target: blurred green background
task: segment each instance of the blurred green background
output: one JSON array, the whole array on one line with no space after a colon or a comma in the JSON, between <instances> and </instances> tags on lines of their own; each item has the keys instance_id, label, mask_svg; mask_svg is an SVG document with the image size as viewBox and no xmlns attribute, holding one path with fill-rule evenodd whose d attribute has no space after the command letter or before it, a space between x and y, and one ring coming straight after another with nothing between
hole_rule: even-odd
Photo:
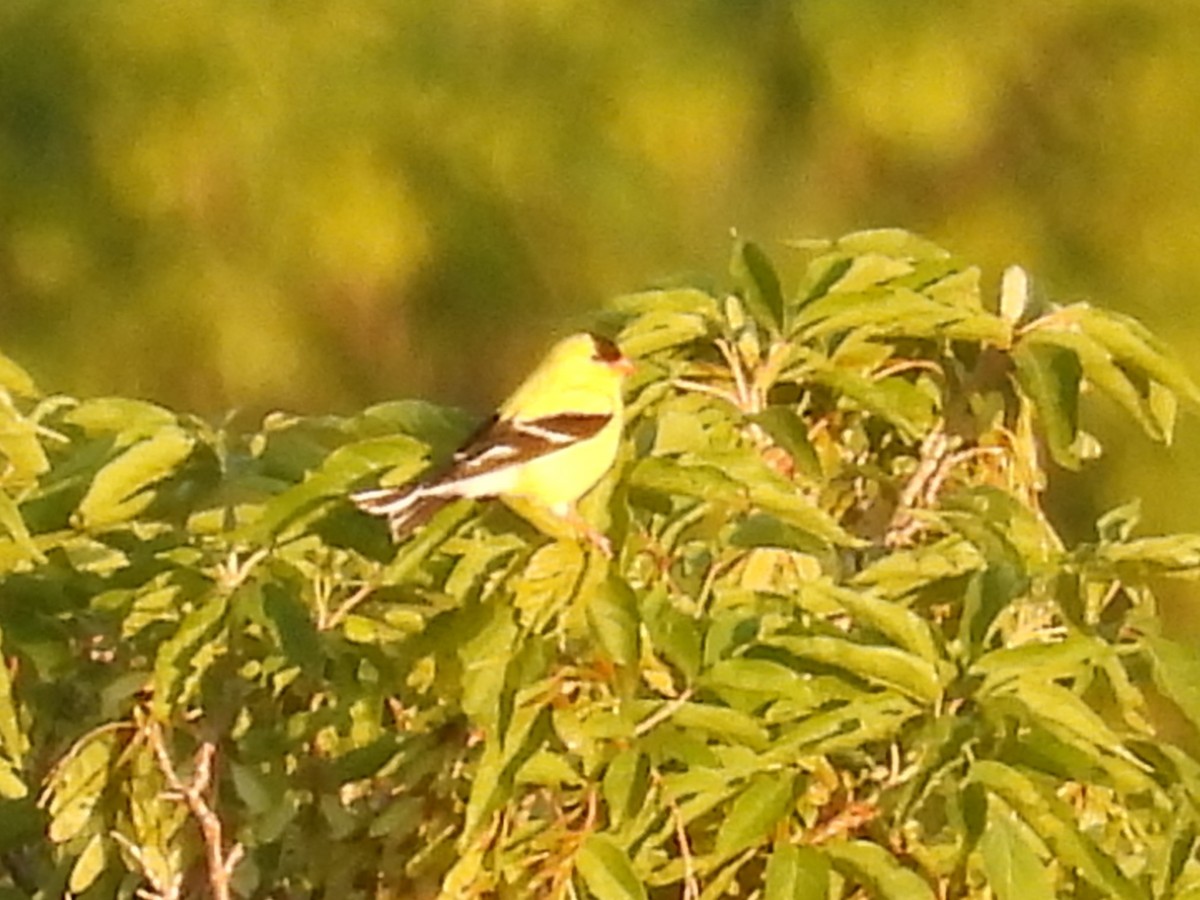
<instances>
[{"instance_id":1,"label":"blurred green background","mask_svg":"<svg viewBox=\"0 0 1200 900\"><path fill-rule=\"evenodd\" d=\"M1138 315L1190 359L1200 354L1200 147L1200 7L1192 0L960 0L660 0L653 2L343 0L247 3L243 0L6 0L0 7L0 342L51 391L142 396L212 416L229 409L344 413L387 397L416 396L483 409L498 399L548 341L612 295L682 272L724 270L731 226L780 254L773 241L893 224L919 231L985 266L991 286L1007 263L1023 263L1055 299L1088 299ZM1097 481L1065 480L1056 498L1082 516L1141 493L1152 528L1196 528L1200 483L1192 459L1200 428L1189 422L1169 455L1139 439L1111 441ZM1104 410L1090 424L1105 439Z\"/></svg>"}]
</instances>

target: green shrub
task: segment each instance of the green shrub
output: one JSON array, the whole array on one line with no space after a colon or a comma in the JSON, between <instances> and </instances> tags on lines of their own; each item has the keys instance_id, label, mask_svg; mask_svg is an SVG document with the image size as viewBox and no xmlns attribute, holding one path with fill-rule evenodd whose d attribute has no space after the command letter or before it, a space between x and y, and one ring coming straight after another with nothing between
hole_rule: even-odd
<instances>
[{"instance_id":1,"label":"green shrub","mask_svg":"<svg viewBox=\"0 0 1200 900\"><path fill-rule=\"evenodd\" d=\"M882 231L790 248L808 264L787 287L757 246L737 243L729 293L682 286L618 298L603 319L638 363L622 457L583 509L613 540L615 556L541 534L500 504L454 503L399 549L344 496L380 478L407 479L470 432L470 417L419 402L396 401L345 419L273 416L247 435L134 399L44 397L15 365L0 358L0 631L0 897L28 896L473 897L1047 898L1200 896L1196 847L1200 767L1182 749L1157 738L1147 706L1150 691L1200 722L1200 661L1161 634L1151 584L1162 576L1200 573L1200 536L1135 537L1136 505L1103 516L1093 542L1067 547L1039 505L1050 469L1079 467L1100 448L1077 424L1084 389L1107 396L1155 440L1169 440L1179 400L1196 407L1200 391L1136 321L1082 304L1036 307L1017 269L1006 274L998 312L981 298L979 271L907 233Z\"/></svg>"}]
</instances>

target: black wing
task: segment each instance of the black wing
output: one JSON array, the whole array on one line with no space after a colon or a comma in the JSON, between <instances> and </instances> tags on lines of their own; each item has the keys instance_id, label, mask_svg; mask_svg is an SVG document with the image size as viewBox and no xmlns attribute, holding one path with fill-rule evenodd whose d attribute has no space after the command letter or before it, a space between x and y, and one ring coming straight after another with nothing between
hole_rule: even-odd
<instances>
[{"instance_id":1,"label":"black wing","mask_svg":"<svg viewBox=\"0 0 1200 900\"><path fill-rule=\"evenodd\" d=\"M496 416L484 424L452 458L447 466L436 474L428 483L439 483L476 477L538 458L573 445L596 435L612 420L609 414L564 413L532 420L503 420Z\"/></svg>"}]
</instances>

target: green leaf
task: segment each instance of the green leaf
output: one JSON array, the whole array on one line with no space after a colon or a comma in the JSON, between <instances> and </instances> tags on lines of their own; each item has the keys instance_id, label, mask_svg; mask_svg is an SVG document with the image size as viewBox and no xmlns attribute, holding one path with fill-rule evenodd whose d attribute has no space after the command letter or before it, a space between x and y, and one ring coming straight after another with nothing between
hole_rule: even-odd
<instances>
[{"instance_id":1,"label":"green leaf","mask_svg":"<svg viewBox=\"0 0 1200 900\"><path fill-rule=\"evenodd\" d=\"M912 550L898 550L881 557L858 573L852 581L856 585L872 587L886 598L898 599L930 584L954 578L983 569L987 562L973 543L956 536L952 536Z\"/></svg>"},{"instance_id":2,"label":"green leaf","mask_svg":"<svg viewBox=\"0 0 1200 900\"><path fill-rule=\"evenodd\" d=\"M1082 463L1076 448L1078 429L1078 400L1081 386L1082 370L1074 353L1057 346L1021 341L1012 352L1019 384L1034 405L1051 456L1058 465L1076 471Z\"/></svg>"},{"instance_id":3,"label":"green leaf","mask_svg":"<svg viewBox=\"0 0 1200 900\"><path fill-rule=\"evenodd\" d=\"M609 302L609 306L615 311L636 317L636 321L640 321L647 316L659 313L668 315L693 314L714 322L719 319L719 308L716 298L704 291L691 287L685 288L651 290L619 296Z\"/></svg>"},{"instance_id":4,"label":"green leaf","mask_svg":"<svg viewBox=\"0 0 1200 900\"><path fill-rule=\"evenodd\" d=\"M279 584L272 583L264 586L263 610L273 625L280 645L289 662L300 667L310 676L318 674L323 660L316 626L308 610L296 595Z\"/></svg>"},{"instance_id":5,"label":"green leaf","mask_svg":"<svg viewBox=\"0 0 1200 900\"><path fill-rule=\"evenodd\" d=\"M539 682L521 689L514 698L512 711L502 735L498 731L500 724L485 723L486 743L473 777L464 817L464 824L458 837L460 848L471 844L490 813L511 799L515 775L521 764L531 757L536 748L530 737L552 698L548 682Z\"/></svg>"},{"instance_id":6,"label":"green leaf","mask_svg":"<svg viewBox=\"0 0 1200 900\"><path fill-rule=\"evenodd\" d=\"M178 419L174 413L164 407L146 401L117 397L103 397L83 401L63 416L63 421L80 428L89 436L118 435L118 446L126 446L134 442L152 438L161 431L177 428Z\"/></svg>"},{"instance_id":7,"label":"green leaf","mask_svg":"<svg viewBox=\"0 0 1200 900\"><path fill-rule=\"evenodd\" d=\"M987 827L980 840L980 848L989 885L995 893L998 900L1053 900L1057 896L1052 879L1043 862L1029 845L1008 811L994 801L988 805Z\"/></svg>"},{"instance_id":8,"label":"green leaf","mask_svg":"<svg viewBox=\"0 0 1200 900\"><path fill-rule=\"evenodd\" d=\"M34 542L16 504L6 492L0 489L0 527L7 531L16 546L26 558L43 563L47 560Z\"/></svg>"},{"instance_id":9,"label":"green leaf","mask_svg":"<svg viewBox=\"0 0 1200 900\"><path fill-rule=\"evenodd\" d=\"M1054 854L1068 870L1075 869L1095 887L1107 895L1124 900L1143 900L1143 893L1118 868L1112 858L1096 845L1092 839L1077 827L1075 810L1048 792L1041 790L1034 782L1016 769L996 761L982 760L973 763L969 778L998 796L1049 846Z\"/></svg>"},{"instance_id":10,"label":"green leaf","mask_svg":"<svg viewBox=\"0 0 1200 900\"><path fill-rule=\"evenodd\" d=\"M422 564L426 563L432 551L471 516L473 511L473 502L464 498L450 504L435 515L416 536L405 541L398 550L394 559L380 572L379 583L382 587L403 584L418 573Z\"/></svg>"},{"instance_id":11,"label":"green leaf","mask_svg":"<svg viewBox=\"0 0 1200 900\"><path fill-rule=\"evenodd\" d=\"M158 721L169 721L176 703L182 699L181 693L185 680L200 673L212 662L212 646L205 653L202 649L216 640L218 631L223 625L228 606L228 596L221 592L214 592L186 615L173 635L159 645L154 664L152 710Z\"/></svg>"},{"instance_id":12,"label":"green leaf","mask_svg":"<svg viewBox=\"0 0 1200 900\"><path fill-rule=\"evenodd\" d=\"M637 663L640 653L640 628L637 596L624 580L615 575L610 575L587 603L587 620L599 646L613 663L622 666L632 666Z\"/></svg>"},{"instance_id":13,"label":"green leaf","mask_svg":"<svg viewBox=\"0 0 1200 900\"><path fill-rule=\"evenodd\" d=\"M942 687L937 668L929 661L905 651L890 647L863 645L839 638L819 636L806 637L772 636L764 642L780 647L804 659L845 670L853 676L894 688L906 695L929 704L938 702L942 696Z\"/></svg>"},{"instance_id":14,"label":"green leaf","mask_svg":"<svg viewBox=\"0 0 1200 900\"><path fill-rule=\"evenodd\" d=\"M151 486L171 474L191 453L195 440L182 429L171 425L158 430L153 436L135 443L98 471L77 510L82 525L87 528L103 528L131 519L147 508L154 498Z\"/></svg>"},{"instance_id":15,"label":"green leaf","mask_svg":"<svg viewBox=\"0 0 1200 900\"><path fill-rule=\"evenodd\" d=\"M652 595L651 599L646 605L645 622L653 647L689 681L694 680L699 673L702 661L702 635L700 623L675 608L665 597Z\"/></svg>"},{"instance_id":16,"label":"green leaf","mask_svg":"<svg viewBox=\"0 0 1200 900\"><path fill-rule=\"evenodd\" d=\"M1101 639L1072 633L1062 640L1051 643L1032 643L1014 647L1003 647L987 652L971 665L972 674L985 676L985 682L980 688L980 693L986 693L998 685L1021 676L1029 675L1049 682L1069 675L1078 677L1103 660L1115 655L1114 649Z\"/></svg>"},{"instance_id":17,"label":"green leaf","mask_svg":"<svg viewBox=\"0 0 1200 900\"><path fill-rule=\"evenodd\" d=\"M106 863L106 842L102 834L94 834L76 860L71 870L68 882L68 887L71 893L78 894L90 887L104 870Z\"/></svg>"},{"instance_id":18,"label":"green leaf","mask_svg":"<svg viewBox=\"0 0 1200 900\"><path fill-rule=\"evenodd\" d=\"M737 285L749 311L756 321L772 335L779 335L785 328L785 311L779 278L766 254L754 243L738 240L735 245L731 267L731 274Z\"/></svg>"},{"instance_id":19,"label":"green leaf","mask_svg":"<svg viewBox=\"0 0 1200 900\"><path fill-rule=\"evenodd\" d=\"M8 758L20 766L29 748L29 740L19 720L12 676L5 655L0 652L0 748ZM4 632L0 630L0 651L4 648L5 642Z\"/></svg>"},{"instance_id":20,"label":"green leaf","mask_svg":"<svg viewBox=\"0 0 1200 900\"><path fill-rule=\"evenodd\" d=\"M1200 408L1200 388L1189 376L1185 367L1171 357L1164 345L1137 320L1114 311L1094 308L1085 304L1080 304L1070 308L1071 316L1087 334L1102 344L1112 355L1126 365L1138 369L1190 403L1194 409Z\"/></svg>"},{"instance_id":21,"label":"green leaf","mask_svg":"<svg viewBox=\"0 0 1200 900\"><path fill-rule=\"evenodd\" d=\"M575 863L589 892L599 900L646 900L647 896L645 889L635 872L625 851L608 835L593 832L584 840L575 858Z\"/></svg>"},{"instance_id":22,"label":"green leaf","mask_svg":"<svg viewBox=\"0 0 1200 900\"><path fill-rule=\"evenodd\" d=\"M817 706L822 700L814 679L778 662L765 659L739 657L719 660L700 677L699 683L720 692L723 688L768 695L772 697L785 697L812 706Z\"/></svg>"},{"instance_id":23,"label":"green leaf","mask_svg":"<svg viewBox=\"0 0 1200 900\"><path fill-rule=\"evenodd\" d=\"M576 541L566 540L546 544L535 551L522 573L513 581L513 605L518 611L522 623L526 625L540 621L567 605L578 590L586 562L584 551Z\"/></svg>"},{"instance_id":24,"label":"green leaf","mask_svg":"<svg viewBox=\"0 0 1200 900\"><path fill-rule=\"evenodd\" d=\"M1030 720L1038 722L1048 731L1061 737L1064 743L1086 752L1095 758L1098 766L1108 768L1108 757L1097 753L1091 748L1100 748L1113 756L1142 766L1125 748L1120 739L1100 716L1083 699L1067 688L1053 681L1028 676L1019 678L1005 687L999 694L1016 698L1026 709ZM981 697L980 703L987 703L986 697Z\"/></svg>"},{"instance_id":25,"label":"green leaf","mask_svg":"<svg viewBox=\"0 0 1200 900\"><path fill-rule=\"evenodd\" d=\"M1193 576L1200 574L1200 534L1178 534L1166 536L1142 538L1119 543L1102 543L1093 557L1097 561L1117 567L1123 576L1143 579L1151 576L1167 574Z\"/></svg>"},{"instance_id":26,"label":"green leaf","mask_svg":"<svg viewBox=\"0 0 1200 900\"><path fill-rule=\"evenodd\" d=\"M811 847L799 847L788 844L781 844L775 848L768 860L764 876L764 889L763 900L828 900L830 886L830 863L827 857Z\"/></svg>"},{"instance_id":27,"label":"green leaf","mask_svg":"<svg viewBox=\"0 0 1200 900\"><path fill-rule=\"evenodd\" d=\"M793 805L795 776L786 770L755 776L744 791L735 799L728 813L724 818L717 833L714 853L720 859L726 859L768 838L779 822L788 815Z\"/></svg>"},{"instance_id":28,"label":"green leaf","mask_svg":"<svg viewBox=\"0 0 1200 900\"><path fill-rule=\"evenodd\" d=\"M29 788L14 765L6 757L0 756L0 798L11 800L19 800L29 795Z\"/></svg>"},{"instance_id":29,"label":"green leaf","mask_svg":"<svg viewBox=\"0 0 1200 900\"><path fill-rule=\"evenodd\" d=\"M863 248L850 251L849 265L838 280L830 287L830 293L858 293L903 277L911 273L915 267L909 259L895 257L891 252L875 252Z\"/></svg>"},{"instance_id":30,"label":"green leaf","mask_svg":"<svg viewBox=\"0 0 1200 900\"><path fill-rule=\"evenodd\" d=\"M637 813L637 805L645 795L649 784L649 768L647 758L636 749L630 748L618 753L607 766L602 782L602 790L608 812L614 827L619 828L625 819Z\"/></svg>"},{"instance_id":31,"label":"green leaf","mask_svg":"<svg viewBox=\"0 0 1200 900\"><path fill-rule=\"evenodd\" d=\"M822 544L844 547L861 546L863 542L844 529L835 518L815 503L805 497L791 485L767 470L764 464L760 470L761 476L745 482L749 489L750 500L753 505L812 536Z\"/></svg>"},{"instance_id":32,"label":"green leaf","mask_svg":"<svg viewBox=\"0 0 1200 900\"><path fill-rule=\"evenodd\" d=\"M836 245L842 252L858 255L873 253L896 257L906 260L926 260L949 259L950 253L935 243L912 232L901 228L876 228L852 232L837 239Z\"/></svg>"},{"instance_id":33,"label":"green leaf","mask_svg":"<svg viewBox=\"0 0 1200 900\"><path fill-rule=\"evenodd\" d=\"M931 429L935 414L935 404L930 396L901 376L877 379L843 369L825 369L812 374L812 380L825 385L866 412L878 416L898 429L907 439L916 440Z\"/></svg>"},{"instance_id":34,"label":"green leaf","mask_svg":"<svg viewBox=\"0 0 1200 900\"><path fill-rule=\"evenodd\" d=\"M463 668L461 705L464 713L489 731L497 727L499 719L499 700L503 690L507 666L514 653L518 630L509 608L499 603L490 603L482 611L484 618L478 631L469 639L462 642L458 652Z\"/></svg>"},{"instance_id":35,"label":"green leaf","mask_svg":"<svg viewBox=\"0 0 1200 900\"><path fill-rule=\"evenodd\" d=\"M699 730L725 740L757 749L766 748L768 741L767 731L751 716L738 710L706 703L688 702L681 704L677 702L663 704L638 700L637 709L643 712L643 717L658 713L664 706L672 711L668 721L679 727Z\"/></svg>"},{"instance_id":36,"label":"green leaf","mask_svg":"<svg viewBox=\"0 0 1200 900\"><path fill-rule=\"evenodd\" d=\"M890 853L878 844L863 840L830 843L824 850L836 868L848 877L869 887L873 896L882 900L935 900L935 896L928 883L916 873L906 868Z\"/></svg>"},{"instance_id":37,"label":"green leaf","mask_svg":"<svg viewBox=\"0 0 1200 900\"><path fill-rule=\"evenodd\" d=\"M661 457L649 457L639 461L630 473L628 481L631 486L670 495L681 495L714 502L737 503L744 501L745 491L743 486L714 466L686 464L674 459Z\"/></svg>"},{"instance_id":38,"label":"green leaf","mask_svg":"<svg viewBox=\"0 0 1200 900\"><path fill-rule=\"evenodd\" d=\"M1087 334L1074 331L1064 331L1045 328L1027 332L1020 345L1049 345L1063 348L1074 353L1082 370L1083 376L1100 391L1108 396L1129 413L1139 424L1145 433L1154 440L1164 441L1169 437L1162 432L1160 423L1152 413L1149 402L1126 372L1117 365L1107 348Z\"/></svg>"},{"instance_id":39,"label":"green leaf","mask_svg":"<svg viewBox=\"0 0 1200 900\"><path fill-rule=\"evenodd\" d=\"M25 397L38 397L39 392L31 376L20 366L8 356L0 354L0 388L12 394Z\"/></svg>"},{"instance_id":40,"label":"green leaf","mask_svg":"<svg viewBox=\"0 0 1200 900\"><path fill-rule=\"evenodd\" d=\"M578 772L572 767L563 754L554 753L544 749L538 749L517 769L514 779L514 783L556 787L581 784L582 779Z\"/></svg>"},{"instance_id":41,"label":"green leaf","mask_svg":"<svg viewBox=\"0 0 1200 900\"><path fill-rule=\"evenodd\" d=\"M801 589L800 604L809 607L814 597L833 602L842 608L860 625L879 632L902 649L916 654L933 665L942 657L929 625L924 618L893 600L880 598L867 593L837 586L827 579L805 583Z\"/></svg>"},{"instance_id":42,"label":"green leaf","mask_svg":"<svg viewBox=\"0 0 1200 900\"><path fill-rule=\"evenodd\" d=\"M1173 701L1194 727L1200 728L1200 654L1194 648L1158 636L1145 636L1142 641L1151 665L1151 673L1157 689Z\"/></svg>"},{"instance_id":43,"label":"green leaf","mask_svg":"<svg viewBox=\"0 0 1200 900\"><path fill-rule=\"evenodd\" d=\"M664 298L668 301L663 307L644 314L628 323L620 334L618 342L623 352L632 359L639 359L704 338L708 335L716 316L716 301L708 295L693 291L673 292L653 292L649 295L636 295L640 297ZM670 308L675 305L686 306L688 302L672 303L685 293L689 301L693 296L703 300L696 305L712 306L695 315L690 311L674 311Z\"/></svg>"},{"instance_id":44,"label":"green leaf","mask_svg":"<svg viewBox=\"0 0 1200 900\"><path fill-rule=\"evenodd\" d=\"M789 726L761 759L762 765L775 764L787 765L793 762L798 754L812 755L859 751L874 743L895 741L906 724L920 714L920 709L911 701L892 693L863 693L859 694L868 698L839 703L831 708L811 713L805 710L797 725ZM841 701L842 697L833 694L829 699Z\"/></svg>"},{"instance_id":45,"label":"green leaf","mask_svg":"<svg viewBox=\"0 0 1200 900\"><path fill-rule=\"evenodd\" d=\"M33 483L41 475L49 470L50 464L39 438L36 424L21 414L13 404L12 399L6 391L0 390L0 459L4 464L0 469L0 484L22 486Z\"/></svg>"},{"instance_id":46,"label":"green leaf","mask_svg":"<svg viewBox=\"0 0 1200 900\"><path fill-rule=\"evenodd\" d=\"M51 776L42 803L47 806L50 817L48 836L55 843L64 843L82 832L89 822L109 779L109 766L115 745L111 732L89 736L74 748Z\"/></svg>"},{"instance_id":47,"label":"green leaf","mask_svg":"<svg viewBox=\"0 0 1200 900\"><path fill-rule=\"evenodd\" d=\"M798 470L808 477L816 479L822 477L823 472L815 450L808 436L808 428L804 420L790 407L779 405L774 405L761 412L747 417L765 431L773 441L791 456Z\"/></svg>"}]
</instances>

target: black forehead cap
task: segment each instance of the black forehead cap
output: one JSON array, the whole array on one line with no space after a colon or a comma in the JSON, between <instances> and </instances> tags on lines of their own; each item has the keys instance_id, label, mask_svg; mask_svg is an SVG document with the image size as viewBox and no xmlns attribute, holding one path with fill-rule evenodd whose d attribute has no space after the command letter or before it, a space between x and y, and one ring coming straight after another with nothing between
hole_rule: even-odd
<instances>
[{"instance_id":1,"label":"black forehead cap","mask_svg":"<svg viewBox=\"0 0 1200 900\"><path fill-rule=\"evenodd\" d=\"M595 354L594 358L600 361L608 363L617 362L623 358L623 355L615 343L609 339L594 333L590 333L591 338L595 347Z\"/></svg>"}]
</instances>

